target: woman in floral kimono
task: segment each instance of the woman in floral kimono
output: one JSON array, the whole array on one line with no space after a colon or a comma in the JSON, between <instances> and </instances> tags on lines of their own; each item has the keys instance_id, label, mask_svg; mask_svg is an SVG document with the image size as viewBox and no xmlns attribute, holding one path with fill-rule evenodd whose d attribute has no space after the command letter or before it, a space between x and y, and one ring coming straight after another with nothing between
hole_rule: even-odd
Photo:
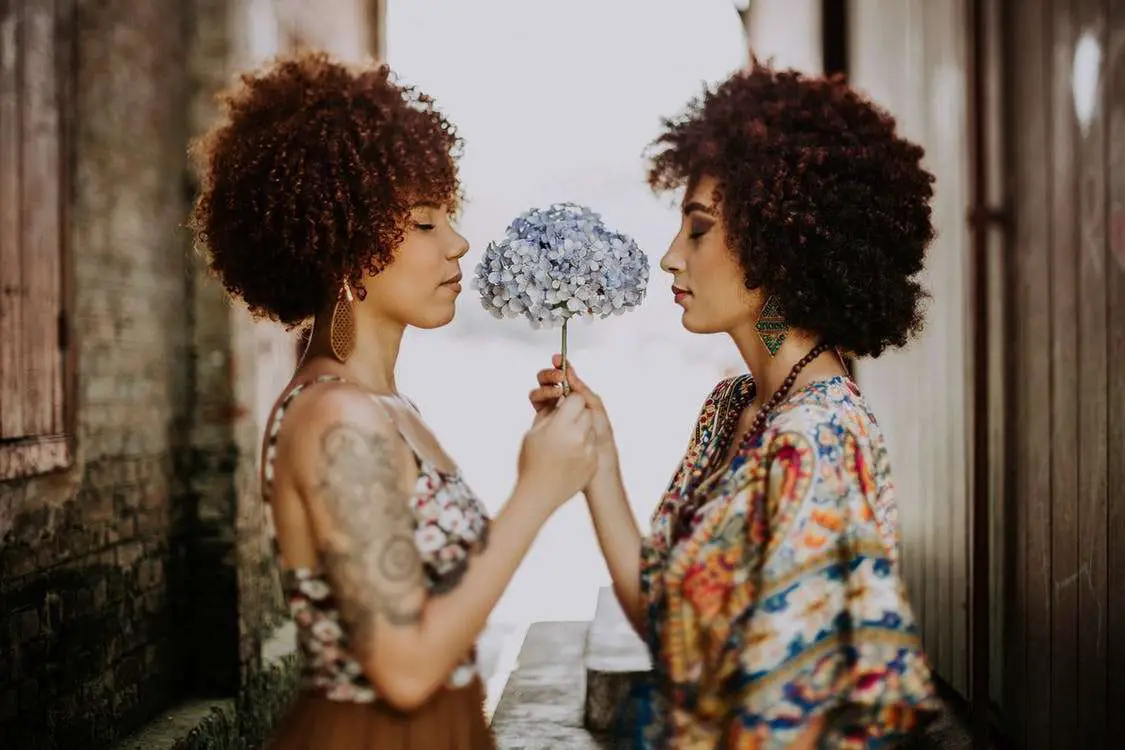
<instances>
[{"instance_id":1,"label":"woman in floral kimono","mask_svg":"<svg viewBox=\"0 0 1125 750\"><path fill-rule=\"evenodd\" d=\"M933 177L920 165L923 149L896 136L894 120L839 81L775 71L756 62L691 103L656 140L649 179L655 190L684 188L681 228L661 262L689 332L729 334L751 373L722 381L707 397L681 463L644 537L636 526L621 480L612 432L601 401L571 368L567 381L595 409L600 465L585 493L621 606L652 652L654 689L638 733L644 746L670 748L883 748L898 745L936 705L935 691L901 576L896 499L884 439L840 352L870 357L905 343L920 326L923 291L915 279L933 235L930 204ZM530 396L538 411L552 408L562 389L558 356Z\"/></svg>"}]
</instances>

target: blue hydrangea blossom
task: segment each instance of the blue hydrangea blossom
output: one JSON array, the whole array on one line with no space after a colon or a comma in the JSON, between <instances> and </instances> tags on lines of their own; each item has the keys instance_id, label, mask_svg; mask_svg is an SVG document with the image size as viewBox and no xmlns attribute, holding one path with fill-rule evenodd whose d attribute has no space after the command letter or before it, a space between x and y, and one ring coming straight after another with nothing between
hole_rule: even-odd
<instances>
[{"instance_id":1,"label":"blue hydrangea blossom","mask_svg":"<svg viewBox=\"0 0 1125 750\"><path fill-rule=\"evenodd\" d=\"M572 203L556 203L545 209L534 208L520 215L508 226L504 239L489 244L471 282L479 290L484 308L498 318L525 316L535 328L554 328L578 314L603 318L628 311L640 305L644 298L649 276L649 259L629 236L607 229L598 214L585 207Z\"/></svg>"}]
</instances>

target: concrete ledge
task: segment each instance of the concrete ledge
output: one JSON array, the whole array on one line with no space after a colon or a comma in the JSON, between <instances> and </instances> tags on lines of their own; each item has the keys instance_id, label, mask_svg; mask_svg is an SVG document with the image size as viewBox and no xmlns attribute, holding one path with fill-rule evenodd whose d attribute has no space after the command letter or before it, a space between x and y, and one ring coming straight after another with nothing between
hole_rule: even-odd
<instances>
[{"instance_id":1,"label":"concrete ledge","mask_svg":"<svg viewBox=\"0 0 1125 750\"><path fill-rule=\"evenodd\" d=\"M544 622L533 624L528 630L519 654L517 666L509 678L492 719L492 726L500 750L595 750L607 746L583 726L583 698L585 685L583 662L584 645L588 624L583 622Z\"/></svg>"},{"instance_id":2,"label":"concrete ledge","mask_svg":"<svg viewBox=\"0 0 1125 750\"><path fill-rule=\"evenodd\" d=\"M163 712L137 732L114 745L113 750L246 750L260 747L296 694L297 686L297 666L295 654L295 632L290 622L273 632L263 645L263 670L246 683L238 699L190 700Z\"/></svg>"},{"instance_id":3,"label":"concrete ledge","mask_svg":"<svg viewBox=\"0 0 1125 750\"><path fill-rule=\"evenodd\" d=\"M630 625L611 588L605 587L599 590L594 619L587 634L584 657L586 676L586 693L584 703L584 726L596 733L610 732L617 720L620 711L636 682L651 670L651 661L647 648Z\"/></svg>"},{"instance_id":4,"label":"concrete ledge","mask_svg":"<svg viewBox=\"0 0 1125 750\"><path fill-rule=\"evenodd\" d=\"M209 701L189 701L163 713L137 733L118 743L113 750L221 750L237 747L239 736L234 699Z\"/></svg>"}]
</instances>

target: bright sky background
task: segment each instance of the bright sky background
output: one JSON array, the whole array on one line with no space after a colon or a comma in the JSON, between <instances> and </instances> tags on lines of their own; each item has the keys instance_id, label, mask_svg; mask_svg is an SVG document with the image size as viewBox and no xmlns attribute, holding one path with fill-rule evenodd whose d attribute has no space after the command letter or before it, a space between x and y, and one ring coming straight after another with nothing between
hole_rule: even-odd
<instances>
[{"instance_id":1,"label":"bright sky background","mask_svg":"<svg viewBox=\"0 0 1125 750\"><path fill-rule=\"evenodd\" d=\"M644 526L683 451L703 398L728 369L742 366L727 338L693 336L683 331L669 290L670 280L656 265L679 226L678 196L655 197L645 185L642 151L659 130L661 116L676 114L708 82L719 81L745 62L742 28L731 0L568 0L564 2L536 0L389 0L386 20L387 59L402 79L433 95L467 141L461 169L468 197L461 228L473 246L462 267L470 275L488 241L500 237L509 221L528 207L569 199L591 206L612 226L635 237L653 264L648 300L640 310L617 318L571 327L571 359L602 395L613 417L633 507ZM492 512L500 510L512 487L519 442L532 417L525 395L558 346L558 331L532 331L524 319L496 321L482 310L475 291L466 286L454 324L435 332L410 332L400 359L399 386L419 404L426 419ZM550 521L495 612L493 622L588 619L593 613L596 588L609 582L583 502L577 497Z\"/></svg>"}]
</instances>

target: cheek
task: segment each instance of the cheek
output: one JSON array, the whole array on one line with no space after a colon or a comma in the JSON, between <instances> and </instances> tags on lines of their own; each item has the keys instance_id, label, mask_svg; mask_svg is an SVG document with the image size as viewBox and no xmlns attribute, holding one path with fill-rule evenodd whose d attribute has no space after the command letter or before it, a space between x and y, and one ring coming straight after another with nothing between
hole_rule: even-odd
<instances>
[{"instance_id":1,"label":"cheek","mask_svg":"<svg viewBox=\"0 0 1125 750\"><path fill-rule=\"evenodd\" d=\"M696 285L700 286L704 296L718 308L725 309L747 302L747 292L744 282L744 273L736 259L725 245L719 242L715 242L700 250L695 257L689 271L690 277Z\"/></svg>"},{"instance_id":2,"label":"cheek","mask_svg":"<svg viewBox=\"0 0 1125 750\"><path fill-rule=\"evenodd\" d=\"M406 294L415 293L425 287L430 286L438 272L439 264L433 261L431 257L432 253L427 253L425 247L417 247L418 243L408 243L399 248L394 260L381 275L386 277L386 286L394 288L387 290L391 293Z\"/></svg>"},{"instance_id":3,"label":"cheek","mask_svg":"<svg viewBox=\"0 0 1125 750\"><path fill-rule=\"evenodd\" d=\"M418 271L410 262L398 257L369 283L369 289L375 294L380 306L389 312L399 312L415 304L420 288Z\"/></svg>"}]
</instances>

